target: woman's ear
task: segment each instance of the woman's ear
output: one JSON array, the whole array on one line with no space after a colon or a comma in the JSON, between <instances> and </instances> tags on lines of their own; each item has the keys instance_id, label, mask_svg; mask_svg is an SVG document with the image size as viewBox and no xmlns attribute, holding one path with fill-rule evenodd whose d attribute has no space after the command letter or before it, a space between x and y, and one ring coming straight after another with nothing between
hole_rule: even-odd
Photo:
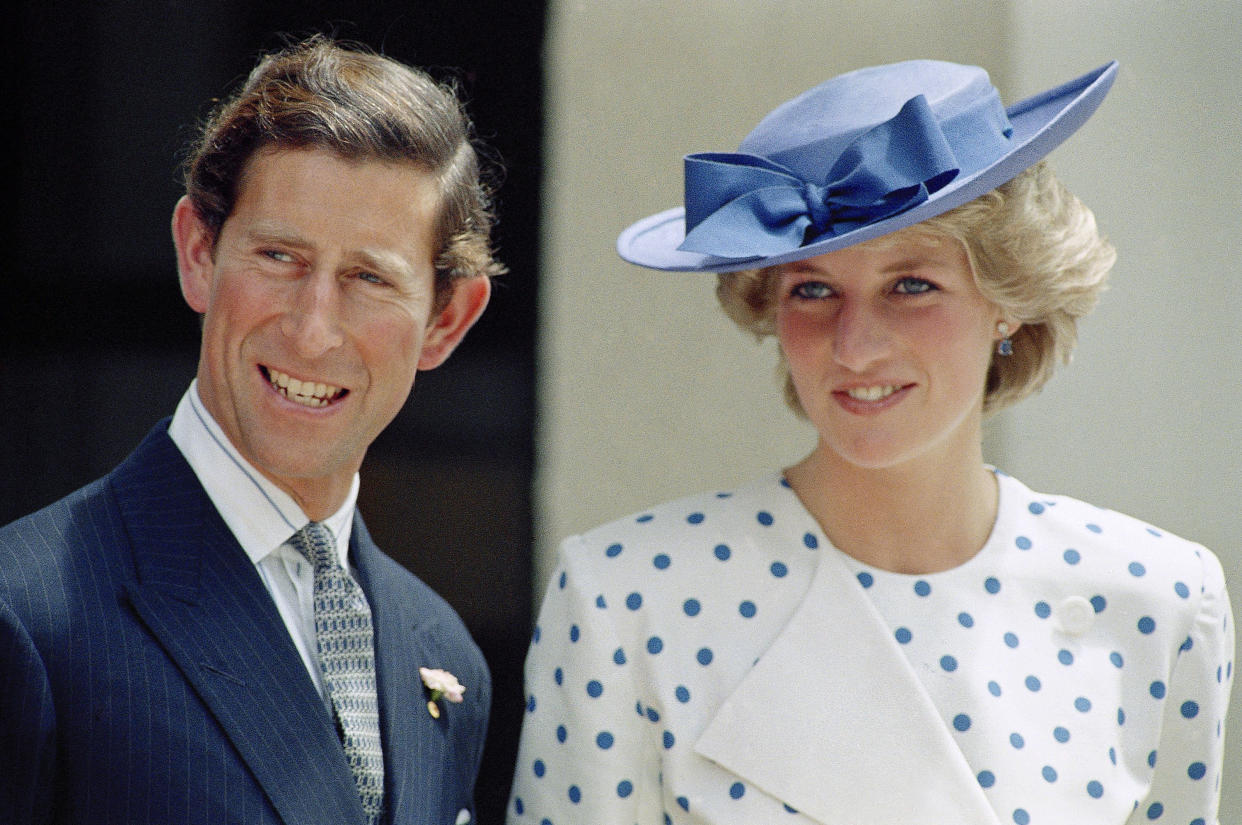
<instances>
[{"instance_id":1,"label":"woman's ear","mask_svg":"<svg viewBox=\"0 0 1242 825\"><path fill-rule=\"evenodd\" d=\"M214 265L212 254L215 237L208 229L188 196L183 196L176 204L172 218L172 232L177 254L177 260L181 290L186 303L197 313L205 314L209 301Z\"/></svg>"},{"instance_id":2,"label":"woman's ear","mask_svg":"<svg viewBox=\"0 0 1242 825\"><path fill-rule=\"evenodd\" d=\"M424 336L423 346L418 365L419 370L430 370L442 364L451 354L483 312L489 302L491 282L487 276L475 276L458 280L453 286L453 293L445 307L430 320Z\"/></svg>"}]
</instances>

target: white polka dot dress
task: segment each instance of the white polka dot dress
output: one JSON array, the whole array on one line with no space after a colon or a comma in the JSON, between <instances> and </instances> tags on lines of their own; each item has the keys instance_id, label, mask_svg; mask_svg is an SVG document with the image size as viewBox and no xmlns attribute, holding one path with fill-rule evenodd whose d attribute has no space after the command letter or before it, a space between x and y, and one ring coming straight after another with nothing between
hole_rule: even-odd
<instances>
[{"instance_id":1,"label":"white polka dot dress","mask_svg":"<svg viewBox=\"0 0 1242 825\"><path fill-rule=\"evenodd\" d=\"M959 568L927 576L905 576L867 567L836 551L779 476L772 475L736 491L675 501L566 541L542 607L526 664L527 710L509 815L511 825L822 822L876 825L949 822L1215 825L1227 700L1234 666L1232 617L1219 563L1208 550L1123 516L1063 497L1039 495L1001 474L1000 517L983 551ZM883 713L873 735L801 736L867 716L870 695L878 708L891 681L856 663L892 659L893 674L909 673L916 711ZM849 672L848 690L783 692L779 669L756 693L755 679L780 648L833 675L833 661ZM807 594L856 606L868 633L804 633ZM756 728L733 739L722 718L748 718L752 707ZM977 799L981 814L936 814L942 797L947 811L960 800ZM836 593L816 591L825 569L843 565ZM916 775L884 775L912 757L922 761ZM919 791L927 794L915 809L900 810ZM763 741L767 727L780 742Z\"/></svg>"}]
</instances>

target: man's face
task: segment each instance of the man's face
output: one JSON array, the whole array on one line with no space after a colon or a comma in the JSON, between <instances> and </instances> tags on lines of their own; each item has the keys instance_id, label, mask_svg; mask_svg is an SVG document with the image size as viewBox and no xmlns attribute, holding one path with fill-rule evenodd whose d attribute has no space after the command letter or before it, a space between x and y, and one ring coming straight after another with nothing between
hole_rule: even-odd
<instances>
[{"instance_id":1,"label":"man's face","mask_svg":"<svg viewBox=\"0 0 1242 825\"><path fill-rule=\"evenodd\" d=\"M485 306L488 289L485 279L467 280L441 315L431 318L434 296L433 229L438 197L431 177L415 165L348 160L324 149L264 149L252 157L240 180L237 200L214 245L187 199L174 216L183 292L190 306L204 315L197 390L209 411L244 457L298 501L313 519L331 514L342 501L369 445L402 408L418 371L441 364Z\"/></svg>"}]
</instances>

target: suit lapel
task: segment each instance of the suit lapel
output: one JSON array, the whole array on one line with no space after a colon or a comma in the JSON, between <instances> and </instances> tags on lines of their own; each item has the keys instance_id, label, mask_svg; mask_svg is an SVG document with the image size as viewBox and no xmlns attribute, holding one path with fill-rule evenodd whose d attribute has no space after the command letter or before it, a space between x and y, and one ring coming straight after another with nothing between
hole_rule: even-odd
<instances>
[{"instance_id":1,"label":"suit lapel","mask_svg":"<svg viewBox=\"0 0 1242 825\"><path fill-rule=\"evenodd\" d=\"M694 747L696 751L817 821L834 825L901 825L915 816L930 825L998 825L998 819L939 714L888 629L835 551L826 551L800 608L736 690L726 699Z\"/></svg>"},{"instance_id":2,"label":"suit lapel","mask_svg":"<svg viewBox=\"0 0 1242 825\"><path fill-rule=\"evenodd\" d=\"M411 589L399 587L406 572L376 547L359 516L355 516L351 544L351 557L360 582L371 606L377 656L377 680L385 761L386 822L451 822L457 811L432 810L428 806L444 806L449 795L444 790L450 781L445 774L448 729L445 719L435 720L426 710L426 697L417 667L438 667L444 656L434 631L435 626L420 620L427 615L411 597Z\"/></svg>"},{"instance_id":3,"label":"suit lapel","mask_svg":"<svg viewBox=\"0 0 1242 825\"><path fill-rule=\"evenodd\" d=\"M252 563L236 542L161 424L112 476L113 486L131 541L136 578L127 589L133 607L211 713L284 820L290 823L361 823L366 820L328 712L311 681L276 608Z\"/></svg>"}]
</instances>

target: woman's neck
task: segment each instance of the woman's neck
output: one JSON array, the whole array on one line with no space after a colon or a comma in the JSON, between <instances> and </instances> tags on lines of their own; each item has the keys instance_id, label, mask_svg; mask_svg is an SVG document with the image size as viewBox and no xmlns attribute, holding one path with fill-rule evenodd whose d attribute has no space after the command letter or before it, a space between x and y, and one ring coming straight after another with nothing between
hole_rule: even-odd
<instances>
[{"instance_id":1,"label":"woman's neck","mask_svg":"<svg viewBox=\"0 0 1242 825\"><path fill-rule=\"evenodd\" d=\"M999 493L994 475L983 465L981 450L946 461L943 456L908 462L899 467L879 469L863 468L844 461L821 443L807 458L785 471L791 487L834 545L849 556L876 568L907 574L927 574L952 569L974 557L984 547L995 521Z\"/></svg>"}]
</instances>

